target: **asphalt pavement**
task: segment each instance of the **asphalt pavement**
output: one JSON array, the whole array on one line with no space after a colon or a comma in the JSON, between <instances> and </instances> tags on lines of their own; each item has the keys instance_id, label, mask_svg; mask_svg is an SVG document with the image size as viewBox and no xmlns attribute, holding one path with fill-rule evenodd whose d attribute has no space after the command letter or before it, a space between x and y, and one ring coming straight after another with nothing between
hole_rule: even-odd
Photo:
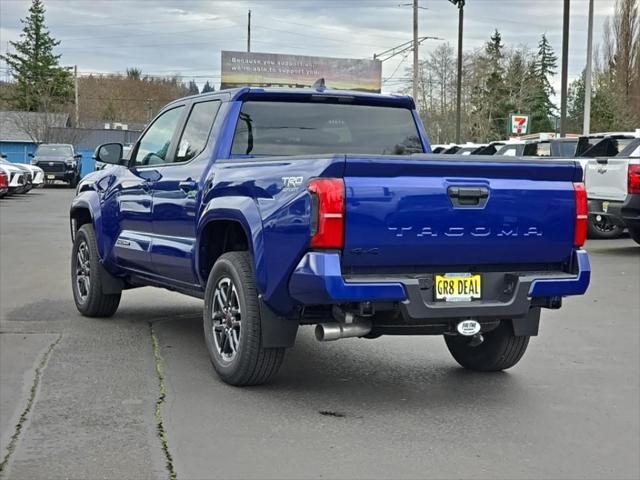
<instances>
[{"instance_id":1,"label":"asphalt pavement","mask_svg":"<svg viewBox=\"0 0 640 480\"><path fill-rule=\"evenodd\" d=\"M640 478L640 247L628 238L587 242L594 272L587 296L566 299L561 311L543 311L540 335L532 340L522 362L505 373L481 374L464 371L451 358L441 337L385 337L375 340L349 339L331 343L316 343L311 327L302 328L275 381L267 386L240 389L227 386L215 377L204 345L201 320L201 301L159 289L145 288L125 292L117 315L109 320L81 318L73 304L69 280L70 238L67 217L73 189L48 188L0 200L0 478L41 479L247 478Z\"/></svg>"}]
</instances>

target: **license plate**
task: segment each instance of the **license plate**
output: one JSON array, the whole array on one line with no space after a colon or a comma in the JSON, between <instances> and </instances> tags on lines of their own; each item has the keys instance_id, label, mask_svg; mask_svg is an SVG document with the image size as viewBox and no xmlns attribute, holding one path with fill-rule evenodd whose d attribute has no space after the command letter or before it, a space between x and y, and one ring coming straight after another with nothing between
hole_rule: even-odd
<instances>
[{"instance_id":1,"label":"license plate","mask_svg":"<svg viewBox=\"0 0 640 480\"><path fill-rule=\"evenodd\" d=\"M608 211L609 203L608 201L604 201L603 203L602 201L602 211L605 213L609 212Z\"/></svg>"},{"instance_id":2,"label":"license plate","mask_svg":"<svg viewBox=\"0 0 640 480\"><path fill-rule=\"evenodd\" d=\"M52 180L56 179L55 178L55 175L47 175L47 179Z\"/></svg>"},{"instance_id":3,"label":"license plate","mask_svg":"<svg viewBox=\"0 0 640 480\"><path fill-rule=\"evenodd\" d=\"M454 274L435 275L435 299L449 302L464 301L468 301L481 298L481 276L477 274L471 274L458 273Z\"/></svg>"}]
</instances>

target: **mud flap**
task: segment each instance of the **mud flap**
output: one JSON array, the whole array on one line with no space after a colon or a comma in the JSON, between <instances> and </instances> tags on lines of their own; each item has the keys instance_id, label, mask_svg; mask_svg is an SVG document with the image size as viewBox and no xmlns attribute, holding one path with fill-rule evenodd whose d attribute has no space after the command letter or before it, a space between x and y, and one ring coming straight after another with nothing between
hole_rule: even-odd
<instances>
[{"instance_id":1,"label":"mud flap","mask_svg":"<svg viewBox=\"0 0 640 480\"><path fill-rule=\"evenodd\" d=\"M99 274L101 282L102 288L102 293L106 295L117 294L121 293L126 286L123 280L112 275L104 268L101 262L99 265Z\"/></svg>"},{"instance_id":2,"label":"mud flap","mask_svg":"<svg viewBox=\"0 0 640 480\"><path fill-rule=\"evenodd\" d=\"M261 322L261 330L262 344L264 348L289 348L294 345L299 323L295 320L292 320L276 315L264 302L260 295L259 303Z\"/></svg>"},{"instance_id":3,"label":"mud flap","mask_svg":"<svg viewBox=\"0 0 640 480\"><path fill-rule=\"evenodd\" d=\"M538 336L540 313L540 308L531 308L526 316L512 319L512 323L513 331L515 336Z\"/></svg>"}]
</instances>

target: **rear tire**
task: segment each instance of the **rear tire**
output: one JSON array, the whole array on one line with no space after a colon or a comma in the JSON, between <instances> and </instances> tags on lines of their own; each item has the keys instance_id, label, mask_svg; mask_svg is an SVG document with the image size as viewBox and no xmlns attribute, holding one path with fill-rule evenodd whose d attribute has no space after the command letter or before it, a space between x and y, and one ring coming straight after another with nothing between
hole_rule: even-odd
<instances>
[{"instance_id":1,"label":"rear tire","mask_svg":"<svg viewBox=\"0 0 640 480\"><path fill-rule=\"evenodd\" d=\"M483 343L474 347L469 345L470 337L445 335L445 342L454 359L463 367L475 371L500 371L513 367L523 356L527 348L530 336L515 336L510 322L503 320L497 328L485 334Z\"/></svg>"},{"instance_id":2,"label":"rear tire","mask_svg":"<svg viewBox=\"0 0 640 480\"><path fill-rule=\"evenodd\" d=\"M77 232L74 240L71 263L71 269L72 289L75 303L78 310L83 316L94 317L110 317L114 315L118 308L122 294L104 294L99 273L101 266L94 229L91 224L84 224Z\"/></svg>"},{"instance_id":3,"label":"rear tire","mask_svg":"<svg viewBox=\"0 0 640 480\"><path fill-rule=\"evenodd\" d=\"M634 228L628 227L628 231L630 236L634 241L640 245L640 227L636 227Z\"/></svg>"},{"instance_id":4,"label":"rear tire","mask_svg":"<svg viewBox=\"0 0 640 480\"><path fill-rule=\"evenodd\" d=\"M588 222L588 238L593 239L614 239L618 238L622 235L624 228L611 222L606 216L601 216L602 220L598 222L595 215L589 215Z\"/></svg>"},{"instance_id":5,"label":"rear tire","mask_svg":"<svg viewBox=\"0 0 640 480\"><path fill-rule=\"evenodd\" d=\"M215 263L209 276L205 293L204 317L203 321L206 345L214 368L221 379L226 383L236 386L260 385L269 382L276 374L282 364L285 348L266 348L262 347L261 321L258 296L250 256L247 252L229 252L222 255Z\"/></svg>"}]
</instances>

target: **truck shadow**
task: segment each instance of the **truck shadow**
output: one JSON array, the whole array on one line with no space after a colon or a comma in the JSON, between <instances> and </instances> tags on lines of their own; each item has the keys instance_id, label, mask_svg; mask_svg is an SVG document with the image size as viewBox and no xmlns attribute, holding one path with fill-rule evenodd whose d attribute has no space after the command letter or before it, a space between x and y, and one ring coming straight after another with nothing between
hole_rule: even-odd
<instances>
[{"instance_id":1,"label":"truck shadow","mask_svg":"<svg viewBox=\"0 0 640 480\"><path fill-rule=\"evenodd\" d=\"M320 344L314 339L312 327L300 327L295 347L287 351L282 368L272 383L268 385L238 389L225 385L217 376L210 363L203 336L201 316L199 312L173 319L163 318L153 324L158 336L162 353L168 364L167 373L170 384L173 368L180 370L188 367L194 390L204 395L238 397L260 402L266 408L281 408L282 402L293 403L308 415L312 408L316 414L337 418L352 417L360 418L374 411L393 405L394 410L412 412L432 409L457 407L474 409L480 402L483 408L503 408L513 404L524 406L532 404L531 390L517 373L475 373L461 369L450 356L441 337L385 337L375 340L352 339Z\"/></svg>"},{"instance_id":2,"label":"truck shadow","mask_svg":"<svg viewBox=\"0 0 640 480\"><path fill-rule=\"evenodd\" d=\"M640 258L640 245L632 244L634 245L627 245L618 247L614 247L594 248L587 250L591 253L596 254L604 254L612 256L625 257L633 257Z\"/></svg>"}]
</instances>

